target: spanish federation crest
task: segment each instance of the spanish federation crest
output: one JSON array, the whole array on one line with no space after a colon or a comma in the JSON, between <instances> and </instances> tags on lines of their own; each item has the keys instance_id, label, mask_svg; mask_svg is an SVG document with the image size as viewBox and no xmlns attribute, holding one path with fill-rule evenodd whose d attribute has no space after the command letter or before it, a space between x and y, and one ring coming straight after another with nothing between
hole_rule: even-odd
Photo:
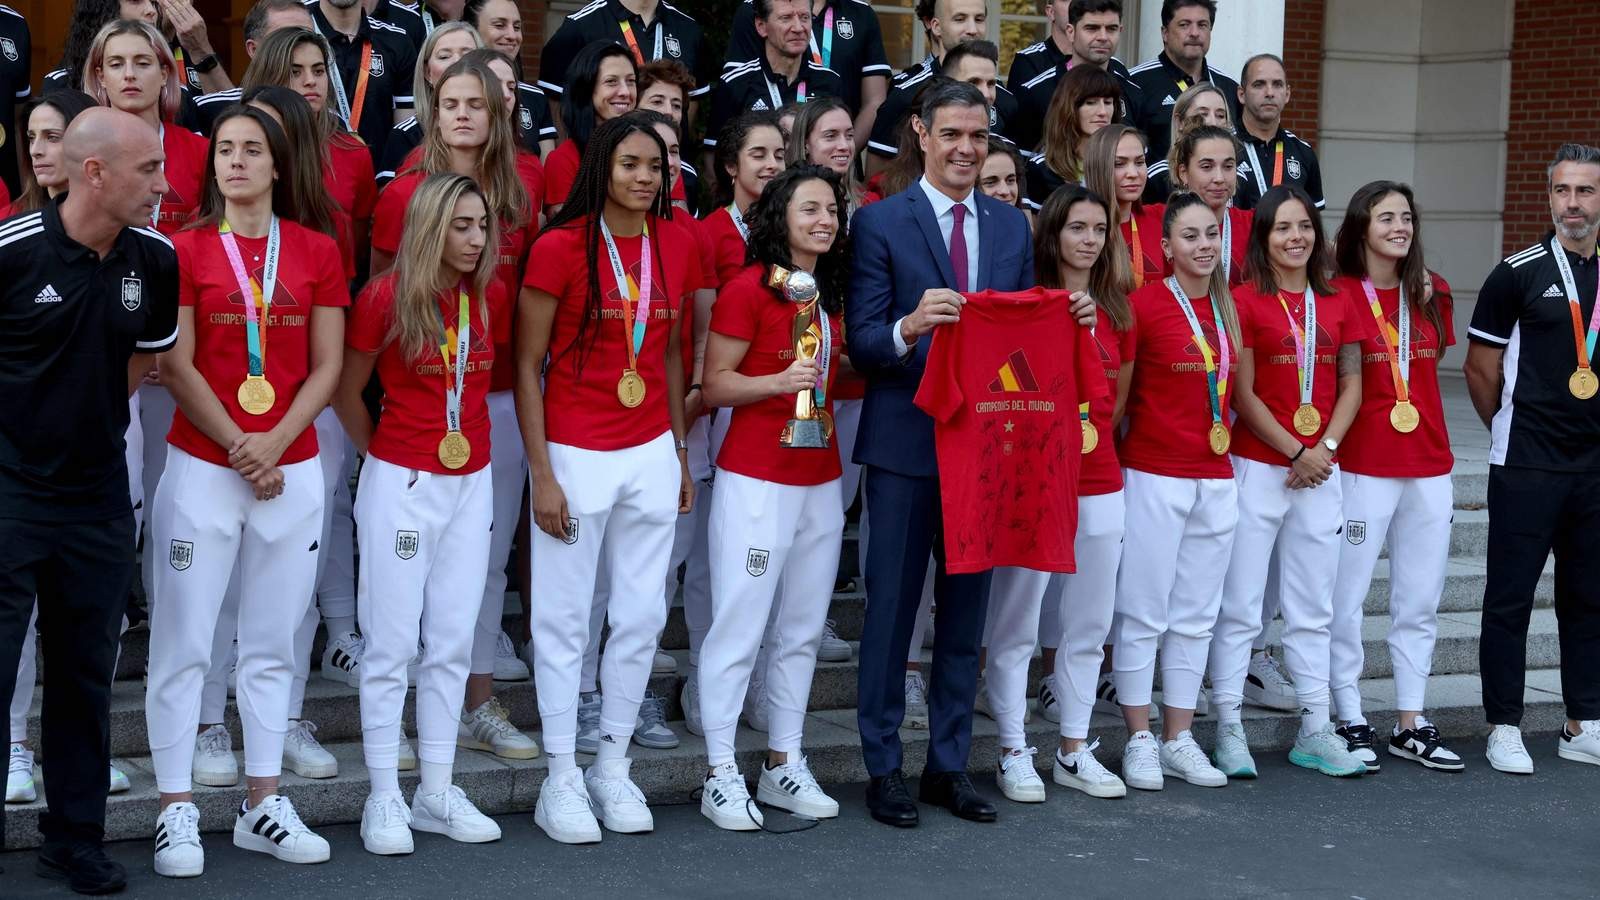
<instances>
[{"instance_id":1,"label":"spanish federation crest","mask_svg":"<svg viewBox=\"0 0 1600 900\"><path fill-rule=\"evenodd\" d=\"M191 567L193 555L193 543L174 539L171 543L169 554L169 562L172 568L177 571L185 571Z\"/></svg>"},{"instance_id":2,"label":"spanish federation crest","mask_svg":"<svg viewBox=\"0 0 1600 900\"><path fill-rule=\"evenodd\" d=\"M836 29L839 36L847 40L853 38L854 34L853 22L846 18L841 18L836 25Z\"/></svg>"},{"instance_id":3,"label":"spanish federation crest","mask_svg":"<svg viewBox=\"0 0 1600 900\"><path fill-rule=\"evenodd\" d=\"M1345 532L1347 541L1352 545L1360 545L1365 541L1367 526L1364 521L1349 520L1346 524Z\"/></svg>"},{"instance_id":4,"label":"spanish federation crest","mask_svg":"<svg viewBox=\"0 0 1600 900\"><path fill-rule=\"evenodd\" d=\"M522 107L519 111L519 119L520 127L524 130L531 130L533 127L533 116L531 110Z\"/></svg>"},{"instance_id":5,"label":"spanish federation crest","mask_svg":"<svg viewBox=\"0 0 1600 900\"><path fill-rule=\"evenodd\" d=\"M579 520L575 517L569 516L567 520L567 526L565 531L565 535L562 539L565 544L570 545L575 544L579 537Z\"/></svg>"},{"instance_id":6,"label":"spanish federation crest","mask_svg":"<svg viewBox=\"0 0 1600 900\"><path fill-rule=\"evenodd\" d=\"M419 545L419 533L414 530L399 530L396 535L395 550L397 557L403 560L410 560L416 555Z\"/></svg>"},{"instance_id":7,"label":"spanish federation crest","mask_svg":"<svg viewBox=\"0 0 1600 900\"><path fill-rule=\"evenodd\" d=\"M769 551L760 549L750 548L747 553L746 570L751 576L758 577L764 574L767 570L769 558Z\"/></svg>"},{"instance_id":8,"label":"spanish federation crest","mask_svg":"<svg viewBox=\"0 0 1600 900\"><path fill-rule=\"evenodd\" d=\"M13 39L9 38L0 38L0 52L10 61L17 61L19 57L18 49Z\"/></svg>"},{"instance_id":9,"label":"spanish federation crest","mask_svg":"<svg viewBox=\"0 0 1600 900\"><path fill-rule=\"evenodd\" d=\"M138 310L142 304L142 281L137 277L131 276L123 278L122 282L121 301L125 309L131 312Z\"/></svg>"},{"instance_id":10,"label":"spanish federation crest","mask_svg":"<svg viewBox=\"0 0 1600 900\"><path fill-rule=\"evenodd\" d=\"M1296 180L1301 179L1303 170L1300 161L1290 156L1285 163L1286 172L1289 178Z\"/></svg>"},{"instance_id":11,"label":"spanish federation crest","mask_svg":"<svg viewBox=\"0 0 1600 900\"><path fill-rule=\"evenodd\" d=\"M664 45L667 52L672 57L677 58L681 58L681 45L679 39L675 36L667 35L664 40Z\"/></svg>"},{"instance_id":12,"label":"spanish federation crest","mask_svg":"<svg viewBox=\"0 0 1600 900\"><path fill-rule=\"evenodd\" d=\"M371 57L369 68L369 74L374 77L381 77L385 70L384 59L381 53L374 52Z\"/></svg>"}]
</instances>

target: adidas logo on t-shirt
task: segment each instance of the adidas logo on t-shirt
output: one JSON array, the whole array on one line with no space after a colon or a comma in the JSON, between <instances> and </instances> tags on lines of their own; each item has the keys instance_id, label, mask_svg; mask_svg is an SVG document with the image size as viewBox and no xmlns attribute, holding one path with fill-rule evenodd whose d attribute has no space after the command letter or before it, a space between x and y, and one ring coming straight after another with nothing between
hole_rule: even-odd
<instances>
[{"instance_id":1,"label":"adidas logo on t-shirt","mask_svg":"<svg viewBox=\"0 0 1600 900\"><path fill-rule=\"evenodd\" d=\"M1172 95L1168 95L1163 99L1162 104L1164 106L1170 106L1175 105L1175 99Z\"/></svg>"},{"instance_id":2,"label":"adidas logo on t-shirt","mask_svg":"<svg viewBox=\"0 0 1600 900\"><path fill-rule=\"evenodd\" d=\"M58 303L63 301L62 296L55 290L51 284L47 284L35 297L35 303Z\"/></svg>"},{"instance_id":3,"label":"adidas logo on t-shirt","mask_svg":"<svg viewBox=\"0 0 1600 900\"><path fill-rule=\"evenodd\" d=\"M1565 299L1565 294L1561 287L1553 283L1543 292L1542 297L1547 298L1552 298Z\"/></svg>"},{"instance_id":4,"label":"adidas logo on t-shirt","mask_svg":"<svg viewBox=\"0 0 1600 900\"><path fill-rule=\"evenodd\" d=\"M763 111L768 110L768 106L764 100L757 99L751 107L752 111Z\"/></svg>"}]
</instances>

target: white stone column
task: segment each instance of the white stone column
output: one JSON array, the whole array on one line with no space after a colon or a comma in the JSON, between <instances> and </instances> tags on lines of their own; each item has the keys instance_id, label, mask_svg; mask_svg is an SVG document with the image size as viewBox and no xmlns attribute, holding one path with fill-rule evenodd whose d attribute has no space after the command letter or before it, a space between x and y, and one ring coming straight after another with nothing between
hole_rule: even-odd
<instances>
[{"instance_id":1,"label":"white stone column","mask_svg":"<svg viewBox=\"0 0 1600 900\"><path fill-rule=\"evenodd\" d=\"M1217 20L1214 24L1211 48L1208 63L1236 80L1244 62L1257 53L1283 54L1284 0L1220 0ZM1138 42L1140 63L1153 58L1163 49L1160 34L1162 0L1139 0Z\"/></svg>"}]
</instances>

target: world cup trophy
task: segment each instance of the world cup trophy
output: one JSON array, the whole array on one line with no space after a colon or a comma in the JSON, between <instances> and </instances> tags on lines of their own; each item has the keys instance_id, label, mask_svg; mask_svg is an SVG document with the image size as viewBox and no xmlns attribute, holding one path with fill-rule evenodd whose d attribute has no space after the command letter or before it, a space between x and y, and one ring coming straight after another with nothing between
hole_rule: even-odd
<instances>
[{"instance_id":1,"label":"world cup trophy","mask_svg":"<svg viewBox=\"0 0 1600 900\"><path fill-rule=\"evenodd\" d=\"M770 286L780 288L787 299L798 307L791 328L795 360L816 360L823 345L822 328L827 327L819 306L820 293L814 277L805 271L792 271L774 265L768 280ZM780 445L787 448L824 449L828 447L831 428L827 427L826 413L816 407L814 389L805 389L796 394L794 416L787 422L780 436Z\"/></svg>"}]
</instances>

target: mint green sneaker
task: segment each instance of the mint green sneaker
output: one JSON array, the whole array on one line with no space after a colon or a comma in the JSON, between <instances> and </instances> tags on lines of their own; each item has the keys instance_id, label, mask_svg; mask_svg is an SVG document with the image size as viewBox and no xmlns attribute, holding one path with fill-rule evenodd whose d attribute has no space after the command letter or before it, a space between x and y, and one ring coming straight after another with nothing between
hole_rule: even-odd
<instances>
[{"instance_id":1,"label":"mint green sneaker","mask_svg":"<svg viewBox=\"0 0 1600 900\"><path fill-rule=\"evenodd\" d=\"M1213 760L1217 768L1230 778L1253 779L1257 777L1257 770L1248 746L1242 723L1226 723L1218 726Z\"/></svg>"},{"instance_id":2,"label":"mint green sneaker","mask_svg":"<svg viewBox=\"0 0 1600 900\"><path fill-rule=\"evenodd\" d=\"M1295 765L1315 770L1329 776L1340 777L1358 776L1366 772L1365 764L1348 750L1346 741L1337 735L1330 722L1317 732L1310 735L1301 734L1297 738L1288 758Z\"/></svg>"}]
</instances>

